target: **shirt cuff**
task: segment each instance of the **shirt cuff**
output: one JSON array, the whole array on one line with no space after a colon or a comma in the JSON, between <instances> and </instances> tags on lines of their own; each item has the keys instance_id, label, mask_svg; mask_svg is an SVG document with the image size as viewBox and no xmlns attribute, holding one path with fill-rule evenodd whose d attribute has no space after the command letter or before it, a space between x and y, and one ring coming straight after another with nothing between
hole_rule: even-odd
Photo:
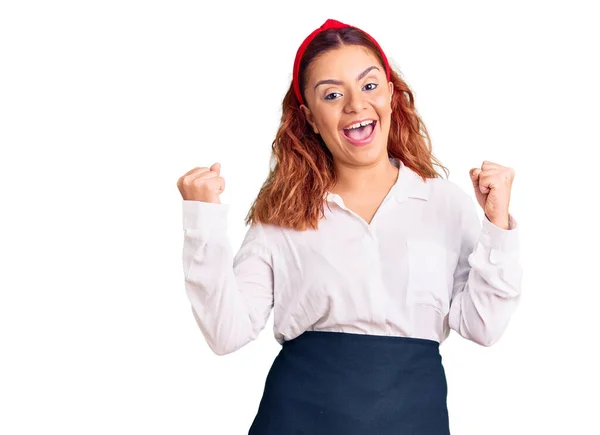
<instances>
[{"instance_id":1,"label":"shirt cuff","mask_svg":"<svg viewBox=\"0 0 600 435\"><path fill-rule=\"evenodd\" d=\"M509 229L508 230L501 228L489 221L487 217L484 216L482 220L482 227L481 242L486 246L499 250L507 251L518 250L519 248L519 244L517 226L517 222L511 214L509 214Z\"/></svg>"},{"instance_id":2,"label":"shirt cuff","mask_svg":"<svg viewBox=\"0 0 600 435\"><path fill-rule=\"evenodd\" d=\"M227 234L227 217L229 210L229 204L212 203L193 200L183 200L182 207L183 214L182 217L183 230L200 230L202 239L207 240L210 236Z\"/></svg>"}]
</instances>

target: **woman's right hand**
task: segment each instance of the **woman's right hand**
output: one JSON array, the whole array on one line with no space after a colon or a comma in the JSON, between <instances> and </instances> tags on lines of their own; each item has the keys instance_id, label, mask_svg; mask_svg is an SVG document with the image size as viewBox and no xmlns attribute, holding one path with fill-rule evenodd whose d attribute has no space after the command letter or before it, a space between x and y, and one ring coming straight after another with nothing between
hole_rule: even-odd
<instances>
[{"instance_id":1,"label":"woman's right hand","mask_svg":"<svg viewBox=\"0 0 600 435\"><path fill-rule=\"evenodd\" d=\"M224 190L225 186L225 182L224 178L220 176L220 171L221 167L220 163L214 163L210 168L206 167L197 167L189 171L177 180L177 186L184 200L191 200L221 204L219 196Z\"/></svg>"}]
</instances>

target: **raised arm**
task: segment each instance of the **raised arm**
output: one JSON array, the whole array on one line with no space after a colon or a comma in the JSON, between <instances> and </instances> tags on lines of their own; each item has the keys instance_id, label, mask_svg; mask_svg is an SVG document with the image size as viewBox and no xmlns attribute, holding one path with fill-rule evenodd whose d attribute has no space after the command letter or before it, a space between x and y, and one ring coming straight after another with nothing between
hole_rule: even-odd
<instances>
[{"instance_id":1,"label":"raised arm","mask_svg":"<svg viewBox=\"0 0 600 435\"><path fill-rule=\"evenodd\" d=\"M449 316L449 326L463 337L484 346L489 346L497 342L505 330L520 300L521 290L522 270L518 260L519 254L519 244L516 220L509 214L509 229L505 230L493 224L484 215L482 223L477 216L475 202L466 194L461 196L462 205L461 212L461 244L459 260L454 273L454 281Z\"/></svg>"},{"instance_id":2,"label":"raised arm","mask_svg":"<svg viewBox=\"0 0 600 435\"><path fill-rule=\"evenodd\" d=\"M183 200L183 225L184 233L183 256L183 265L186 290L195 319L211 350L218 355L224 355L235 351L256 338L265 326L273 306L273 277L271 256L266 244L264 229L260 224L250 226L239 250L234 258L227 232L227 216L229 205L189 200Z\"/></svg>"}]
</instances>

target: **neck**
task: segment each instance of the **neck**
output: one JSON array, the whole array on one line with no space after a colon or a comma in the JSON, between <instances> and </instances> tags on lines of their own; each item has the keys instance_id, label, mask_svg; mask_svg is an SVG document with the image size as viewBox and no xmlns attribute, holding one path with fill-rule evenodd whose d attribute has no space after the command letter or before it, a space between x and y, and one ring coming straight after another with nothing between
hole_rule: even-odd
<instances>
[{"instance_id":1,"label":"neck","mask_svg":"<svg viewBox=\"0 0 600 435\"><path fill-rule=\"evenodd\" d=\"M335 161L334 165L337 176L337 181L330 191L339 194L359 194L372 192L381 189L389 189L396 181L400 170L386 157L370 164L360 164L356 165L351 163Z\"/></svg>"}]
</instances>

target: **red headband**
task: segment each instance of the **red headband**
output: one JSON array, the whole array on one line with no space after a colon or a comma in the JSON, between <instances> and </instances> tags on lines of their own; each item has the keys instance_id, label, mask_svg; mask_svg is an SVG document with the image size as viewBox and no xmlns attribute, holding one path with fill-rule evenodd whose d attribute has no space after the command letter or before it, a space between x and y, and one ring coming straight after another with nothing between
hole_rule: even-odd
<instances>
[{"instance_id":1,"label":"red headband","mask_svg":"<svg viewBox=\"0 0 600 435\"><path fill-rule=\"evenodd\" d=\"M378 49L384 61L387 80L390 81L390 67L386 56L380 46L375 39L363 30L354 26L348 25L332 19L328 19L322 26L315 30L306 38L297 51L294 64L293 77L293 85L296 96L300 104L304 104L301 94L299 84L299 76L300 62L305 51L308 46L317 35L322 31L330 29L353 28L360 30L373 42Z\"/></svg>"}]
</instances>

